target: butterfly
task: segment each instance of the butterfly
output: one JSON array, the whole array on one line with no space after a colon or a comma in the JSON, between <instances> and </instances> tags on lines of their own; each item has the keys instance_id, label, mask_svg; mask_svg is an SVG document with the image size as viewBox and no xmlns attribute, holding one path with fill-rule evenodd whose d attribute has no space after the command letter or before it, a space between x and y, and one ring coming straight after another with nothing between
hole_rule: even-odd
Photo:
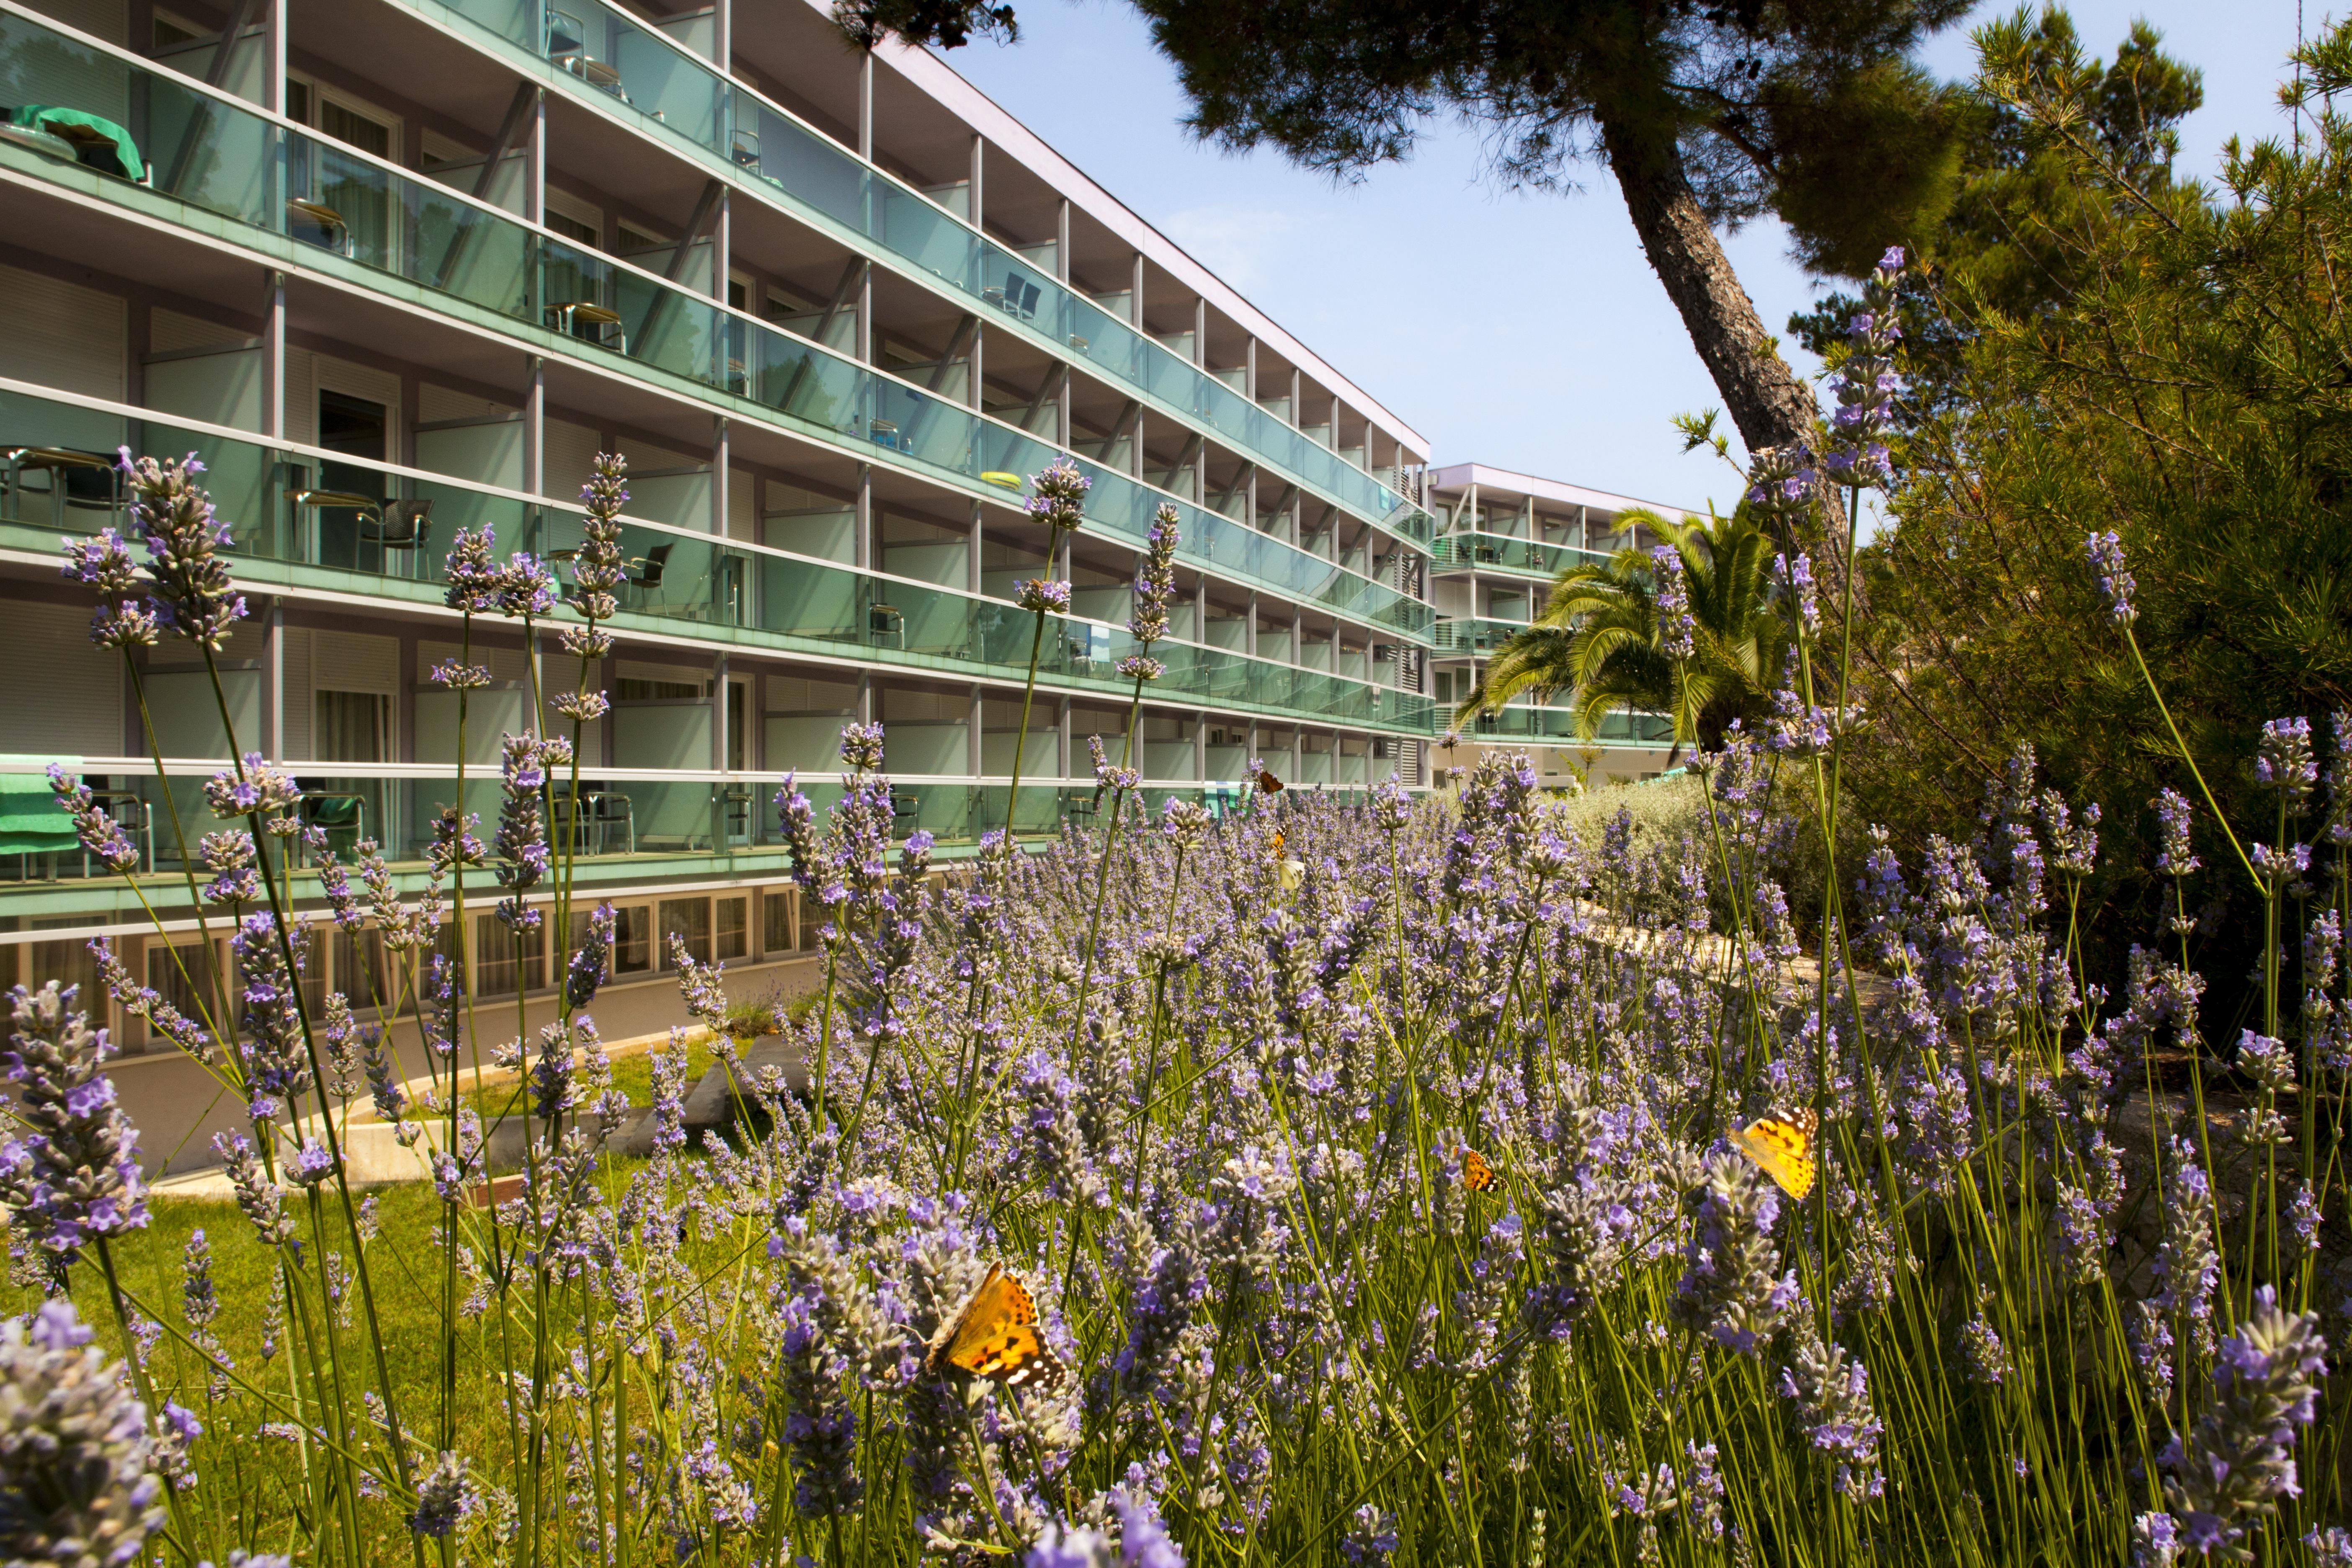
<instances>
[{"instance_id":1,"label":"butterfly","mask_svg":"<svg viewBox=\"0 0 2352 1568\"><path fill-rule=\"evenodd\" d=\"M1802 1199L1811 1191L1818 1172L1812 1146L1819 1129L1819 1113L1809 1107L1784 1118L1770 1116L1760 1118L1730 1134L1730 1142L1792 1197Z\"/></svg>"},{"instance_id":2,"label":"butterfly","mask_svg":"<svg viewBox=\"0 0 2352 1568\"><path fill-rule=\"evenodd\" d=\"M942 1325L927 1347L923 1368L927 1375L940 1372L944 1365L1014 1388L1038 1384L1050 1387L1063 1380L1066 1368L1039 1336L1034 1300L1020 1279L992 1263L981 1285Z\"/></svg>"},{"instance_id":3,"label":"butterfly","mask_svg":"<svg viewBox=\"0 0 2352 1568\"><path fill-rule=\"evenodd\" d=\"M1285 787L1281 780L1269 771L1262 770L1256 774L1256 783L1261 792L1267 795L1279 794Z\"/></svg>"},{"instance_id":4,"label":"butterfly","mask_svg":"<svg viewBox=\"0 0 2352 1568\"><path fill-rule=\"evenodd\" d=\"M1477 1152L1465 1145L1458 1150L1464 1167L1462 1184L1468 1190L1478 1192L1488 1191L1496 1185L1496 1176L1490 1163Z\"/></svg>"}]
</instances>

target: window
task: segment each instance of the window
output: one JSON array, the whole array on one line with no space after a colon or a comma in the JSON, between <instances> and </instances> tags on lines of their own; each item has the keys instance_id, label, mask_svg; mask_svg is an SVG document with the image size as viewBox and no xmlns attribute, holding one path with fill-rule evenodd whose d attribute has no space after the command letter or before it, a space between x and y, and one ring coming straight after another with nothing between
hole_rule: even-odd
<instances>
[{"instance_id":1,"label":"window","mask_svg":"<svg viewBox=\"0 0 2352 1568\"><path fill-rule=\"evenodd\" d=\"M700 700L708 695L708 685L702 683L672 681L624 678L614 681L614 697L616 701L663 700Z\"/></svg>"},{"instance_id":2,"label":"window","mask_svg":"<svg viewBox=\"0 0 2352 1568\"><path fill-rule=\"evenodd\" d=\"M652 967L652 953L649 910L646 906L622 907L615 911L613 967L615 973L644 973Z\"/></svg>"},{"instance_id":3,"label":"window","mask_svg":"<svg viewBox=\"0 0 2352 1568\"><path fill-rule=\"evenodd\" d=\"M748 898L739 897L716 900L716 955L719 960L740 960L748 956Z\"/></svg>"},{"instance_id":4,"label":"window","mask_svg":"<svg viewBox=\"0 0 2352 1568\"><path fill-rule=\"evenodd\" d=\"M793 893L789 889L775 889L762 894L763 926L762 951L765 954L791 953L794 946L793 925Z\"/></svg>"},{"instance_id":5,"label":"window","mask_svg":"<svg viewBox=\"0 0 2352 1568\"><path fill-rule=\"evenodd\" d=\"M600 244L601 236L595 225L551 209L546 212L544 219L547 228L593 248Z\"/></svg>"},{"instance_id":6,"label":"window","mask_svg":"<svg viewBox=\"0 0 2352 1568\"><path fill-rule=\"evenodd\" d=\"M515 994L517 986L516 933L494 914L479 917L477 921L476 994L479 1000L492 1003ZM546 987L546 931L543 924L522 933L522 985L531 992Z\"/></svg>"},{"instance_id":7,"label":"window","mask_svg":"<svg viewBox=\"0 0 2352 1568\"><path fill-rule=\"evenodd\" d=\"M391 697L384 693L320 690L316 691L312 753L316 761L377 763L390 760Z\"/></svg>"},{"instance_id":8,"label":"window","mask_svg":"<svg viewBox=\"0 0 2352 1568\"><path fill-rule=\"evenodd\" d=\"M37 992L53 979L63 987L79 987L73 1005L91 1014L92 1027L106 1026L109 1015L108 1000L98 973L96 961L80 940L28 942L0 947L0 990L21 984ZM33 920L33 930L62 928L105 923L107 915L77 915Z\"/></svg>"},{"instance_id":9,"label":"window","mask_svg":"<svg viewBox=\"0 0 2352 1568\"><path fill-rule=\"evenodd\" d=\"M712 961L709 900L697 899L665 900L658 905L659 946L658 963L665 971L673 967L672 937L681 938L689 955L698 962L707 963Z\"/></svg>"}]
</instances>

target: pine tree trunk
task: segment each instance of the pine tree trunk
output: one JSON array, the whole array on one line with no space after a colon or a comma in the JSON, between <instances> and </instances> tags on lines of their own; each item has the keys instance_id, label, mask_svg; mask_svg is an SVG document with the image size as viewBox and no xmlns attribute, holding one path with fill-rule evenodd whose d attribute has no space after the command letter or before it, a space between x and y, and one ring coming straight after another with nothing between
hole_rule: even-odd
<instances>
[{"instance_id":1,"label":"pine tree trunk","mask_svg":"<svg viewBox=\"0 0 2352 1568\"><path fill-rule=\"evenodd\" d=\"M1787 363L1769 346L1771 341L1690 187L1679 149L1672 138L1643 134L1605 114L1599 117L1602 141L1645 254L1676 307L1749 452L1808 440L1817 414L1813 397Z\"/></svg>"}]
</instances>

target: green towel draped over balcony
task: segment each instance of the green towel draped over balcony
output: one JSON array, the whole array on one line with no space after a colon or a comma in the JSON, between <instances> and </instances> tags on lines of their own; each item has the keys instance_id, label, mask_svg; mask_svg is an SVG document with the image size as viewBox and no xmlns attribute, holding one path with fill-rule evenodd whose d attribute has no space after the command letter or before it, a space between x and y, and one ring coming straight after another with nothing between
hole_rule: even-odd
<instances>
[{"instance_id":1,"label":"green towel draped over balcony","mask_svg":"<svg viewBox=\"0 0 2352 1568\"><path fill-rule=\"evenodd\" d=\"M79 849L79 840L68 816L58 805L45 773L0 772L0 855L61 852ZM58 762L70 775L79 770L80 758L0 756L0 763Z\"/></svg>"},{"instance_id":2,"label":"green towel draped over balcony","mask_svg":"<svg viewBox=\"0 0 2352 1568\"><path fill-rule=\"evenodd\" d=\"M145 167L133 137L119 123L86 111L60 106L26 105L6 110L6 123L58 136L83 148L82 162L130 180L140 181L145 177Z\"/></svg>"}]
</instances>

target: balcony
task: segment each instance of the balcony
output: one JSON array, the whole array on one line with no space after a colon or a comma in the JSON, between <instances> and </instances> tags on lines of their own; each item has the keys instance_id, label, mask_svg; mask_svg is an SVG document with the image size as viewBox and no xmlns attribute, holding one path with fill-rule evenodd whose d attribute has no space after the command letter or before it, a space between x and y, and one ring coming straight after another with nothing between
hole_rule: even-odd
<instances>
[{"instance_id":1,"label":"balcony","mask_svg":"<svg viewBox=\"0 0 2352 1568\"><path fill-rule=\"evenodd\" d=\"M1439 616L1433 627L1433 650L1440 655L1487 655L1497 651L1525 628L1525 624L1484 618Z\"/></svg>"},{"instance_id":2,"label":"balcony","mask_svg":"<svg viewBox=\"0 0 2352 1568\"><path fill-rule=\"evenodd\" d=\"M1672 745L1672 721L1666 716L1615 710L1605 716L1596 733L1588 739L1577 734L1574 713L1570 709L1530 705L1508 705L1499 712L1480 715L1464 734L1465 739L1486 742L1517 740L1544 744L1623 748L1663 748Z\"/></svg>"},{"instance_id":3,"label":"balcony","mask_svg":"<svg viewBox=\"0 0 2352 1568\"><path fill-rule=\"evenodd\" d=\"M1502 535L1479 532L1459 532L1438 537L1432 544L1433 571L1524 574L1551 579L1574 566L1606 564L1610 553Z\"/></svg>"},{"instance_id":4,"label":"balcony","mask_svg":"<svg viewBox=\"0 0 2352 1568\"><path fill-rule=\"evenodd\" d=\"M610 112L631 110L646 133L678 139L699 152L720 178L837 236L876 258L962 296L963 303L1035 337L1050 353L1082 366L1334 500L1403 542L1426 549L1433 525L1420 507L1211 374L854 153L625 11L591 0L565 0L560 9L530 0L397 0L427 17L452 16L561 71L550 85L598 102Z\"/></svg>"},{"instance_id":5,"label":"balcony","mask_svg":"<svg viewBox=\"0 0 2352 1568\"><path fill-rule=\"evenodd\" d=\"M121 491L90 464L119 445L142 452L200 455L219 515L230 521L234 569L244 582L371 595L396 602L439 604L446 542L457 529L494 528L499 548L542 554L564 579L585 536L581 509L397 466L368 463L321 449L259 443L229 429L156 417L150 412L0 381L0 441L9 452L38 452L88 459L79 467L0 469L0 546L51 557L60 531L87 534L122 522ZM886 574L866 571L668 524L625 519L620 552L633 563L615 628L701 638L770 653L843 654L913 672L1018 682L1025 679L1034 619L1007 602ZM1167 672L1146 691L1152 706L1192 704L1417 735L1430 732L1434 706L1421 695L1211 647L1168 640L1152 646ZM1078 617L1049 617L1038 667L1041 683L1125 700L1133 689L1116 666L1139 647L1123 626ZM336 489L318 486L328 464L334 465Z\"/></svg>"},{"instance_id":6,"label":"balcony","mask_svg":"<svg viewBox=\"0 0 2352 1568\"><path fill-rule=\"evenodd\" d=\"M574 884L582 892L695 876L756 877L787 869L786 847L772 798L777 779L709 772L600 768L584 773L575 813L567 784L558 782L548 833L551 847L574 857ZM434 823L444 807L457 805L495 823L500 800L496 765L473 767L461 783L453 765L291 762L286 764L304 791L304 816L326 831L330 847L348 867L359 838L375 838L405 894L421 891ZM82 854L34 763L18 757L0 765L0 794L10 797L17 824L53 812L64 847L35 846L26 831L0 835L0 909L22 914L48 903L108 921L101 889L112 889L112 918L144 923L145 913L129 884ZM173 918L184 910L188 871L169 826L173 806L189 824L210 823L202 784L229 762L172 759L161 782L145 757L81 758L78 774L126 826L160 825L151 860L145 837L132 881L161 917ZM929 830L947 859L972 849L982 834L1003 826L1009 785L966 776L893 773L894 837ZM1018 832L1043 835L1101 808L1093 783L1045 778L1022 784ZM1146 780L1138 794L1155 818L1170 798L1204 804L1218 816L1238 809L1252 791L1244 781ZM1348 799L1368 797L1374 758L1316 753L1326 764L1317 786ZM799 782L822 818L843 794L831 773ZM316 859L306 856L293 884L297 900L316 899Z\"/></svg>"},{"instance_id":7,"label":"balcony","mask_svg":"<svg viewBox=\"0 0 2352 1568\"><path fill-rule=\"evenodd\" d=\"M666 380L733 416L760 420L1004 503L1019 491L1019 475L1044 468L1060 451L1024 432L670 283L653 273L569 242L441 185L411 178L388 163L268 119L233 99L12 12L0 12L0 70L63 57L135 138L154 172L154 192L17 144L0 144L0 163L107 200L178 216L190 205L241 232L276 236L281 262L408 285L421 306L477 317L539 353L626 362L651 384ZM1091 480L1087 528L1144 548L1157 506L1175 504L1182 522L1181 560L1198 568L1419 639L1425 637L1431 611L1408 595L1081 458Z\"/></svg>"}]
</instances>

